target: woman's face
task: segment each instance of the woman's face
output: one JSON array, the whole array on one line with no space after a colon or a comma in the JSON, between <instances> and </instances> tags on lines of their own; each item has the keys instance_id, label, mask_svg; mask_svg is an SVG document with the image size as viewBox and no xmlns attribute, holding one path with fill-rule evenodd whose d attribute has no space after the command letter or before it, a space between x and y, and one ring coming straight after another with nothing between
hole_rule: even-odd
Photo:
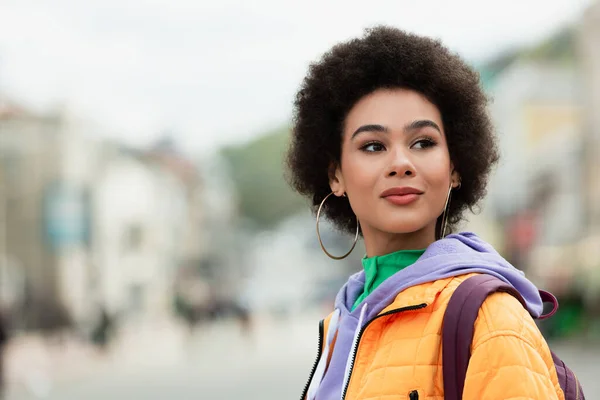
<instances>
[{"instance_id":1,"label":"woman's face","mask_svg":"<svg viewBox=\"0 0 600 400\"><path fill-rule=\"evenodd\" d=\"M379 240L394 242L391 236L411 238L409 246L424 248L435 239L435 227L437 218L442 214L451 183L456 187L459 181L457 173L453 173L441 116L438 108L417 92L406 89L380 89L364 97L353 106L345 121L342 140L341 163L330 178L331 189L339 196L346 194L353 210L359 220L368 251L370 242Z\"/></svg>"}]
</instances>

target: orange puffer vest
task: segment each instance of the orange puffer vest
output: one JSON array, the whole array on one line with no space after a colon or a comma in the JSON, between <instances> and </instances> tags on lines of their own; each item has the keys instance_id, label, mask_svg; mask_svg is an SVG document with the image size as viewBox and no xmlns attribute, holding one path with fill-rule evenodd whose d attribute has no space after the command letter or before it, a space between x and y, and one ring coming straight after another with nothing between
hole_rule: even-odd
<instances>
[{"instance_id":1,"label":"orange puffer vest","mask_svg":"<svg viewBox=\"0 0 600 400\"><path fill-rule=\"evenodd\" d=\"M352 358L350 377L343 391L343 400L444 399L443 385L441 336L444 313L451 295L461 282L475 274L467 274L417 285L400 292L392 303L364 325L359 337L359 341ZM564 400L549 347L531 316L514 297L506 293L496 293L487 298L480 310L476 321L471 355L465 383L463 400L533 399L555 399ZM323 321L322 335L326 337L331 315ZM329 349L330 358L335 343Z\"/></svg>"}]
</instances>

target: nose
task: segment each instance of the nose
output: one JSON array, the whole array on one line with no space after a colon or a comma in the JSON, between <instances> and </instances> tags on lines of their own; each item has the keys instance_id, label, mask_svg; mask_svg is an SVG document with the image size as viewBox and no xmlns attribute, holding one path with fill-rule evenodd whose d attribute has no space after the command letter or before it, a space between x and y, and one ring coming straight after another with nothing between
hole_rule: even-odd
<instances>
[{"instance_id":1,"label":"nose","mask_svg":"<svg viewBox=\"0 0 600 400\"><path fill-rule=\"evenodd\" d=\"M389 153L391 157L389 166L386 175L390 177L397 176L410 176L416 173L414 166L408 155L401 149L397 149L394 151Z\"/></svg>"}]
</instances>

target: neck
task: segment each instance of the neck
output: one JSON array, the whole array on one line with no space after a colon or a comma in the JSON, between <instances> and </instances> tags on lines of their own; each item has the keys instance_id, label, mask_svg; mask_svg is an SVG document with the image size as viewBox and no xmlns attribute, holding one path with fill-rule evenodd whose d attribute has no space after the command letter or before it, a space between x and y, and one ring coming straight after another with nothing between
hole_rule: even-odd
<instances>
[{"instance_id":1,"label":"neck","mask_svg":"<svg viewBox=\"0 0 600 400\"><path fill-rule=\"evenodd\" d=\"M392 233L380 231L369 227L361 227L363 230L363 235L367 257L373 257L388 254L402 250L414 250L426 248L435 241L435 224L432 226L428 226L418 231L406 233Z\"/></svg>"}]
</instances>

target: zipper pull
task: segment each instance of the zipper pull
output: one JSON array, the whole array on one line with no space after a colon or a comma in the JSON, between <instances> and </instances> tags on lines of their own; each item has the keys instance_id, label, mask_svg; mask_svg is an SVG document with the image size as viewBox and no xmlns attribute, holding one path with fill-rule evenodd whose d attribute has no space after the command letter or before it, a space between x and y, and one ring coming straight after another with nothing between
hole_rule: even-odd
<instances>
[{"instance_id":1,"label":"zipper pull","mask_svg":"<svg viewBox=\"0 0 600 400\"><path fill-rule=\"evenodd\" d=\"M414 390L409 393L409 400L418 400L419 398L419 394L417 390Z\"/></svg>"}]
</instances>

